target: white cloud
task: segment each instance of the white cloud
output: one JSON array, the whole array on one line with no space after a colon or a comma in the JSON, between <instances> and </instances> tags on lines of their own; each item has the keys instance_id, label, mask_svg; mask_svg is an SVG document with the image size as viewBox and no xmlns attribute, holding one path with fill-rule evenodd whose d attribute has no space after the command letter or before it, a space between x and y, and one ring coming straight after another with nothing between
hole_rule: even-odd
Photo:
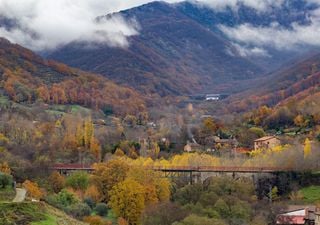
<instances>
[{"instance_id":1,"label":"white cloud","mask_svg":"<svg viewBox=\"0 0 320 225\"><path fill-rule=\"evenodd\" d=\"M320 46L320 20L317 18L311 18L311 24L307 25L300 25L294 22L291 29L285 28L276 23L274 23L269 26L259 26L257 27L250 24L243 24L236 27L232 27L220 26L221 31L225 34L231 39L239 43L255 46L264 47L273 47L279 49L291 49L296 47L300 47L305 45L309 45Z\"/></svg>"},{"instance_id":2,"label":"white cloud","mask_svg":"<svg viewBox=\"0 0 320 225\"><path fill-rule=\"evenodd\" d=\"M125 21L122 17L117 17L103 21L99 23L95 23L95 18L100 15L104 15L111 12L138 4L144 1L129 1L130 3L125 4L118 1L92 0L9 0L0 0L0 15L18 22L19 26L13 29L9 30L3 27L0 28L0 35L15 43L18 43L35 50L53 49L61 45L74 41L86 41L104 43L113 46L119 46L124 47L128 45L127 37L138 33L136 24L132 21Z\"/></svg>"},{"instance_id":3,"label":"white cloud","mask_svg":"<svg viewBox=\"0 0 320 225\"><path fill-rule=\"evenodd\" d=\"M227 49L227 51L230 55L235 56L235 55L239 55L243 57L249 57L253 56L262 57L271 57L267 50L266 50L262 48L256 47L242 46L236 43L233 43L232 46L232 48Z\"/></svg>"},{"instance_id":4,"label":"white cloud","mask_svg":"<svg viewBox=\"0 0 320 225\"><path fill-rule=\"evenodd\" d=\"M14 42L35 50L49 50L74 41L79 41L103 43L113 46L125 47L129 45L127 37L138 34L137 24L133 21L126 21L120 17L116 17L105 21L101 23L96 23L94 19L99 16L151 2L151 0L0 0L0 15L17 21L19 26L10 30L0 26L0 35ZM302 27L293 23L293 30L289 31L277 25L273 25L269 27L254 27L248 23L235 28L225 27L221 27L222 31L236 42L256 45L257 46L272 45L280 48L284 48L301 43L316 43L320 42L319 33L319 23L315 22L308 27ZM264 11L274 7L280 6L284 0L201 0L197 1L216 9L223 9L227 6L237 9L238 5L241 3L260 11ZM165 0L170 3L182 1L180 0ZM309 0L307 1L320 3L320 0ZM251 52L258 51L251 47ZM320 14L320 13L315 11L314 14Z\"/></svg>"},{"instance_id":5,"label":"white cloud","mask_svg":"<svg viewBox=\"0 0 320 225\"><path fill-rule=\"evenodd\" d=\"M238 6L241 4L250 7L259 11L265 11L270 9L273 7L279 7L285 1L283 0L200 0L199 2L212 8L216 10L223 10L227 7L229 7L235 10L237 10Z\"/></svg>"}]
</instances>

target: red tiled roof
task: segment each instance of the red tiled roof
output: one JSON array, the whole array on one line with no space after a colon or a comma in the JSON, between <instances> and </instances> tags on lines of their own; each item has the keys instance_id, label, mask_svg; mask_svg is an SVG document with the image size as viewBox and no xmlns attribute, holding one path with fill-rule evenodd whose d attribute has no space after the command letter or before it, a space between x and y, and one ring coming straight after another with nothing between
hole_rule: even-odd
<instances>
[{"instance_id":1,"label":"red tiled roof","mask_svg":"<svg viewBox=\"0 0 320 225\"><path fill-rule=\"evenodd\" d=\"M305 217L303 216L292 216L284 215L280 215L276 217L278 218L277 219L276 224L287 225L304 225L305 223Z\"/></svg>"}]
</instances>

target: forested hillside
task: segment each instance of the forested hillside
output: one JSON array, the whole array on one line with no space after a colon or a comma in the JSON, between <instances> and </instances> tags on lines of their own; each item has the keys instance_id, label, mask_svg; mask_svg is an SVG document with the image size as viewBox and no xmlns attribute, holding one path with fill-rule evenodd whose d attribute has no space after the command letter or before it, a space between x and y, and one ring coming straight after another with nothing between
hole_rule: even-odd
<instances>
[{"instance_id":1,"label":"forested hillside","mask_svg":"<svg viewBox=\"0 0 320 225\"><path fill-rule=\"evenodd\" d=\"M71 68L63 64L52 61L44 60L32 52L18 45L14 45L4 39L0 39L0 73L1 81L0 85L1 95L7 96L16 103L22 103L29 104L37 102L41 102L49 104L77 104L94 109L103 109L108 108L116 113L124 115L128 113L134 114L145 109L145 105L144 98L132 89L120 86L99 75L92 74Z\"/></svg>"},{"instance_id":2,"label":"forested hillside","mask_svg":"<svg viewBox=\"0 0 320 225\"><path fill-rule=\"evenodd\" d=\"M148 4L102 17L98 20L120 15L128 19L135 19L140 27L139 35L129 38L130 47L126 48L112 48L101 45L91 48L87 48L85 43L73 43L59 49L50 54L49 57L73 66L86 70L100 73L118 83L129 85L144 93L156 93L160 95L180 95L189 93L202 92L202 88L212 84L217 89L224 89L230 87L238 88L237 83L254 77L264 71L253 62L235 52L235 55L230 55L227 50L233 48L230 42L196 21L180 12L175 6L162 2L153 2Z\"/></svg>"},{"instance_id":3,"label":"forested hillside","mask_svg":"<svg viewBox=\"0 0 320 225\"><path fill-rule=\"evenodd\" d=\"M230 100L235 100L233 107L237 108L241 110L252 108L261 105L266 105L273 106L281 104L285 104L293 100L296 103L308 98L310 99L313 95L317 95L319 91L320 75L320 54L315 54L315 55L294 64L287 68L285 68L276 72L269 77L258 83L249 90L241 94L235 96Z\"/></svg>"},{"instance_id":4,"label":"forested hillside","mask_svg":"<svg viewBox=\"0 0 320 225\"><path fill-rule=\"evenodd\" d=\"M320 101L320 54L314 55L283 69L276 72L255 85L249 90L240 94L233 96L226 100L228 111L239 112L250 112L246 115L253 124L274 129L281 129L288 127L312 128L319 124L320 120L320 111L319 107ZM319 135L319 129L313 133Z\"/></svg>"}]
</instances>

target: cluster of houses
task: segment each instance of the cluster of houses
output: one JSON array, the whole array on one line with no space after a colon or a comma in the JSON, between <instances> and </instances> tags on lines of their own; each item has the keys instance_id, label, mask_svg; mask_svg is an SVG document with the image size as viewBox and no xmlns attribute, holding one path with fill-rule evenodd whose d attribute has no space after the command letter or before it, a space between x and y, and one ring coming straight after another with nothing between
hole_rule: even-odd
<instances>
[{"instance_id":1,"label":"cluster of houses","mask_svg":"<svg viewBox=\"0 0 320 225\"><path fill-rule=\"evenodd\" d=\"M318 208L314 206L304 206L290 205L286 210L276 216L276 225L320 225L320 208Z\"/></svg>"},{"instance_id":2,"label":"cluster of houses","mask_svg":"<svg viewBox=\"0 0 320 225\"><path fill-rule=\"evenodd\" d=\"M218 149L220 148L224 149L228 148L234 150L234 153L247 153L251 150L250 149L240 148L238 146L238 142L235 138L229 139L222 139L218 137L213 137L214 143L212 147L213 148L205 149L208 152L213 152ZM261 138L254 140L254 150L261 149L271 149L282 144L279 138L275 136L266 136ZM196 151L203 150L203 146L200 145L196 143L187 142L187 143L184 148L185 153L186 152L192 152Z\"/></svg>"}]
</instances>

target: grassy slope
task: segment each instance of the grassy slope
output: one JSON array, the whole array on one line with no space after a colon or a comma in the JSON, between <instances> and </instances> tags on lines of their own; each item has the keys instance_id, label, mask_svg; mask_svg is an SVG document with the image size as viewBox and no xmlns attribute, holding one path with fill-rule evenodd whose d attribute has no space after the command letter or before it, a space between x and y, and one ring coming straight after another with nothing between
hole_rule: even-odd
<instances>
[{"instance_id":1,"label":"grassy slope","mask_svg":"<svg viewBox=\"0 0 320 225\"><path fill-rule=\"evenodd\" d=\"M7 189L2 190L4 189L0 189L0 203L3 202L8 202L12 200L15 196L15 192L14 190L10 188L5 188Z\"/></svg>"},{"instance_id":2,"label":"grassy slope","mask_svg":"<svg viewBox=\"0 0 320 225\"><path fill-rule=\"evenodd\" d=\"M304 197L304 201L307 203L315 203L320 202L320 186L310 186L305 188L304 188L300 190Z\"/></svg>"},{"instance_id":3,"label":"grassy slope","mask_svg":"<svg viewBox=\"0 0 320 225\"><path fill-rule=\"evenodd\" d=\"M75 219L74 219L63 212L49 205L45 204L46 215L46 219L41 221L35 222L34 222L30 225L62 225L66 224L71 225L86 225L86 223L81 222Z\"/></svg>"},{"instance_id":4,"label":"grassy slope","mask_svg":"<svg viewBox=\"0 0 320 225\"><path fill-rule=\"evenodd\" d=\"M19 224L24 225L28 224L35 225L62 225L66 224L71 225L85 225L86 223L81 222L70 217L64 213L57 209L42 202L40 203L26 202L21 203L4 203L0 204L0 225L8 225Z\"/></svg>"}]
</instances>

